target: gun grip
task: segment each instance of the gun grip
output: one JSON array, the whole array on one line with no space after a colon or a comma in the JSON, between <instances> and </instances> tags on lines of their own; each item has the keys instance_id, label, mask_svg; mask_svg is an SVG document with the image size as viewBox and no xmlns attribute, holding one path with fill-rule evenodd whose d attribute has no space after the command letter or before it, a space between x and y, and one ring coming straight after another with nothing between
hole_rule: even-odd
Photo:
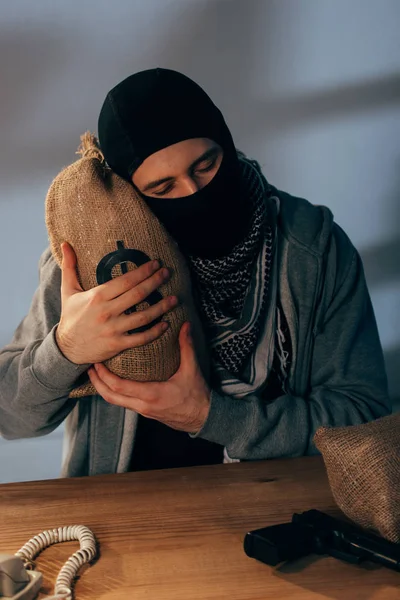
<instances>
[{"instance_id":1,"label":"gun grip","mask_svg":"<svg viewBox=\"0 0 400 600\"><path fill-rule=\"evenodd\" d=\"M244 551L248 557L253 558L271 566L275 566L285 561L297 559L305 556L313 552L313 544L312 533L294 523L284 523L284 524L268 527L252 531L246 534L244 542Z\"/></svg>"}]
</instances>

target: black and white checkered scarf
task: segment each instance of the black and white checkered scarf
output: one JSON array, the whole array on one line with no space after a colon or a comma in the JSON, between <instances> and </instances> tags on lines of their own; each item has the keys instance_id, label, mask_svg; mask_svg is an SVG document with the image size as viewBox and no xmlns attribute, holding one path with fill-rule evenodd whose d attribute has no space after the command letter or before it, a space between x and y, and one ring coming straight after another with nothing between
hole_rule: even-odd
<instances>
[{"instance_id":1,"label":"black and white checkered scarf","mask_svg":"<svg viewBox=\"0 0 400 600\"><path fill-rule=\"evenodd\" d=\"M268 215L272 205L266 200L271 196L270 187L264 177L258 164L239 153L242 174L243 192L252 206L252 215L246 238L236 246L229 255L216 259L207 259L191 256L189 259L208 341L212 354L213 367L219 372L219 379L222 385L231 384L233 394L243 388L243 373L256 349L265 320L269 301L271 273L273 261L275 234L275 215ZM256 381L255 367L249 371L246 381L251 389Z\"/></svg>"}]
</instances>

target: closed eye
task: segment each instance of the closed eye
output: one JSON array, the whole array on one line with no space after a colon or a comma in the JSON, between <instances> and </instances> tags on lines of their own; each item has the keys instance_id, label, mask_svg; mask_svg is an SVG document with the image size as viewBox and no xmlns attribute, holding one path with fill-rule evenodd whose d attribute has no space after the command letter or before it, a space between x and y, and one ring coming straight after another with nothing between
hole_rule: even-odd
<instances>
[{"instance_id":1,"label":"closed eye","mask_svg":"<svg viewBox=\"0 0 400 600\"><path fill-rule=\"evenodd\" d=\"M217 159L216 157L207 163L204 167L200 168L200 164L196 169L196 172L201 173L205 173L211 171L216 165Z\"/></svg>"},{"instance_id":2,"label":"closed eye","mask_svg":"<svg viewBox=\"0 0 400 600\"><path fill-rule=\"evenodd\" d=\"M154 190L153 193L156 196L163 196L171 192L174 188L174 184L171 184L161 190L156 192Z\"/></svg>"}]
</instances>

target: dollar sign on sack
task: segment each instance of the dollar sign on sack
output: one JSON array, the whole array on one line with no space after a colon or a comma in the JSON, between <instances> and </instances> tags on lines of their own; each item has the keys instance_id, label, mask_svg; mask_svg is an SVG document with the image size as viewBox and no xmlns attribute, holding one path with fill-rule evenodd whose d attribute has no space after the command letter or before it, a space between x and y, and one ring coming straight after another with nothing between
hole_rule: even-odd
<instances>
[{"instance_id":1,"label":"dollar sign on sack","mask_svg":"<svg viewBox=\"0 0 400 600\"><path fill-rule=\"evenodd\" d=\"M98 264L96 271L96 277L98 285L104 284L113 278L112 272L114 267L119 265L123 274L128 273L127 264L129 261L138 267L150 261L150 257L140 250L125 248L122 241L117 241L117 250L111 252L102 258ZM164 296L157 290L152 292L144 301L150 305L158 303ZM161 321L161 317L159 317L149 324L136 328L127 332L130 334L146 331L152 327L157 323ZM126 315L136 311L136 306L133 306L124 312Z\"/></svg>"}]
</instances>

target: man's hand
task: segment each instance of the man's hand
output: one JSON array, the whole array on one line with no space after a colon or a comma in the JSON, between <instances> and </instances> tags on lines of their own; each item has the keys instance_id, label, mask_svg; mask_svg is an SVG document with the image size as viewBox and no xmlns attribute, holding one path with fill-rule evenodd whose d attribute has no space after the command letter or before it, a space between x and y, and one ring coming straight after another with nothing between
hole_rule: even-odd
<instances>
[{"instance_id":1,"label":"man's hand","mask_svg":"<svg viewBox=\"0 0 400 600\"><path fill-rule=\"evenodd\" d=\"M134 382L123 379L113 374L103 364L97 364L88 371L91 382L101 396L108 402L133 410L146 417L157 420L175 429L192 433L198 432L203 426L208 416L210 404L210 390L202 375L196 356L189 323L185 323L181 329L179 338L181 358L180 366L177 372L166 382Z\"/></svg>"},{"instance_id":2,"label":"man's hand","mask_svg":"<svg viewBox=\"0 0 400 600\"><path fill-rule=\"evenodd\" d=\"M56 332L57 343L62 353L72 362L78 364L91 364L104 361L115 356L124 350L145 345L157 339L164 333L168 326L167 322L161 321L144 331L127 335L127 332L152 323L177 305L178 299L174 296L168 297L142 311L125 314L129 308L146 300L149 295L169 279L169 270L160 268L158 261L150 261L136 269L87 291L83 291L79 283L76 271L76 255L70 244L64 243L62 247L63 256L61 294L62 305L61 316Z\"/></svg>"}]
</instances>

